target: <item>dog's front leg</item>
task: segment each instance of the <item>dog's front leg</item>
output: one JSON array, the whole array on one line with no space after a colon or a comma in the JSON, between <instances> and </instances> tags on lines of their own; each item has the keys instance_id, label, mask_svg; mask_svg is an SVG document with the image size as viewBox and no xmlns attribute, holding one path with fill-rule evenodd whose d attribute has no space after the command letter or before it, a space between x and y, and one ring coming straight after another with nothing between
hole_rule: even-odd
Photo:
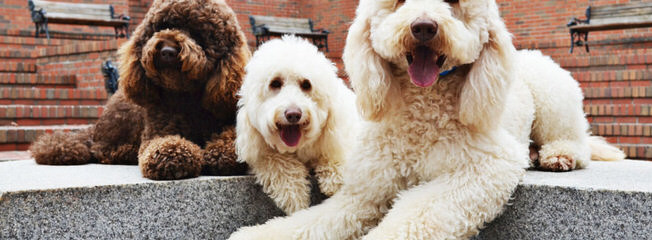
<instances>
[{"instance_id":1,"label":"dog's front leg","mask_svg":"<svg viewBox=\"0 0 652 240\"><path fill-rule=\"evenodd\" d=\"M308 177L309 173L307 167L301 162L292 156L276 153L270 153L256 161L249 164L256 176L257 182L262 185L263 191L271 197L274 201L287 215L302 209L308 208L310 204L310 185Z\"/></svg>"},{"instance_id":2,"label":"dog's front leg","mask_svg":"<svg viewBox=\"0 0 652 240\"><path fill-rule=\"evenodd\" d=\"M516 164L513 158L527 158L524 151L515 154L512 149L520 145L508 145L502 146L491 146L489 152L468 147L461 152L448 152L438 156L456 156L455 159L447 159L443 161L457 164L434 179L403 192L381 223L362 239L467 239L477 234L479 228L499 215L525 171L522 165ZM446 149L435 149L434 151L446 152ZM473 146L467 144L459 146Z\"/></svg>"},{"instance_id":3,"label":"dog's front leg","mask_svg":"<svg viewBox=\"0 0 652 240\"><path fill-rule=\"evenodd\" d=\"M343 181L341 173L341 169L342 165L340 161L325 159L323 159L317 163L315 167L315 173L321 192L328 196L331 196L341 188Z\"/></svg>"},{"instance_id":4,"label":"dog's front leg","mask_svg":"<svg viewBox=\"0 0 652 240\"><path fill-rule=\"evenodd\" d=\"M344 184L338 192L320 204L295 213L287 217L281 217L273 219L262 225L241 228L228 239L234 240L271 239L322 239L326 240L333 239L356 239L363 235L377 224L388 209L392 199L396 197L397 192L406 187L406 182L394 166L393 155L389 152L380 150L378 145L369 145L362 149L358 150L351 162L344 171Z\"/></svg>"}]
</instances>

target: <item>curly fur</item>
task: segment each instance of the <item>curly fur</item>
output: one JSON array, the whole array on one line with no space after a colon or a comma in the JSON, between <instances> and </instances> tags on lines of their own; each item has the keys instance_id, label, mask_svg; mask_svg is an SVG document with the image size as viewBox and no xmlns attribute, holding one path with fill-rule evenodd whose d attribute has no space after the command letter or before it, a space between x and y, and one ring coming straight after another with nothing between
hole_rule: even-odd
<instances>
[{"instance_id":1,"label":"curly fur","mask_svg":"<svg viewBox=\"0 0 652 240\"><path fill-rule=\"evenodd\" d=\"M141 24L137 27L132 36L118 51L120 62L120 88L107 104L107 110L101 117L92 132L93 140L88 146L93 157L65 155L58 158L73 158L89 162L139 164L144 176L153 179L174 179L194 177L202 172L210 174L244 174L245 165L237 163L233 144L235 138L232 133L234 128L237 97L237 91L244 75L244 67L250 56L244 35L240 29L234 13L223 0L157 0L152 5ZM163 62L161 50L165 45L178 51L171 63ZM32 146L34 152L53 152L40 146L53 144L51 138L44 137ZM58 162L53 158L35 156L37 162L47 164ZM73 144L64 143L65 147ZM206 146L210 151L204 152Z\"/></svg>"},{"instance_id":2,"label":"curly fur","mask_svg":"<svg viewBox=\"0 0 652 240\"><path fill-rule=\"evenodd\" d=\"M343 172L344 183L339 191L323 203L286 217L273 219L262 225L242 228L229 239L466 239L475 235L483 225L498 216L530 164L529 151L530 138L540 147L540 165L543 169L563 171L585 166L593 153L622 160L622 152L587 134L588 126L581 109L582 99L581 90L571 76L550 59L532 51L516 51L512 44L510 35L500 17L497 4L492 0L466 0L454 1L432 0L361 0L348 35L343 57L362 115L369 121L364 123ZM411 63L407 54L427 48L437 55L446 57L439 68L445 71L457 66L453 73L439 77L429 86L418 86L410 75ZM437 23L435 38L420 43L412 35L411 24L420 19ZM602 152L592 151L591 146L604 148Z\"/></svg>"},{"instance_id":3,"label":"curly fur","mask_svg":"<svg viewBox=\"0 0 652 240\"><path fill-rule=\"evenodd\" d=\"M237 118L237 130L236 147L240 161L248 163L266 193L288 214L308 207L310 203L310 185L308 177L309 170L313 169L322 192L329 196L339 189L342 180L340 170L360 120L355 107L355 97L353 93L336 74L336 67L315 46L297 37L285 36L281 39L271 40L260 46L246 68L247 73L240 92L241 96ZM291 108L299 109L302 114L296 125L300 126L301 137L295 147L287 144L282 140L280 127L290 125L284 112ZM271 86L275 80L281 85L277 89ZM302 88L303 84L309 84L310 88Z\"/></svg>"}]
</instances>

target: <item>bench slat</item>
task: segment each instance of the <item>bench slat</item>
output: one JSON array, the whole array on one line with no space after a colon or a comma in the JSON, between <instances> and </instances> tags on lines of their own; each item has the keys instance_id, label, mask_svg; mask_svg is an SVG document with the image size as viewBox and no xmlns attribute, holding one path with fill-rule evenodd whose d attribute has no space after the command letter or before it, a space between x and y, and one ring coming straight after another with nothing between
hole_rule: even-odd
<instances>
[{"instance_id":1,"label":"bench slat","mask_svg":"<svg viewBox=\"0 0 652 240\"><path fill-rule=\"evenodd\" d=\"M604 12L591 11L591 18L592 20L598 18L611 18L623 16L649 15L652 15L652 4L651 6L636 8L623 9L611 11L602 11Z\"/></svg>"},{"instance_id":2,"label":"bench slat","mask_svg":"<svg viewBox=\"0 0 652 240\"><path fill-rule=\"evenodd\" d=\"M652 15L639 15L637 16L631 16L619 17L609 18L595 19L591 19L590 24L591 25L597 25L612 24L616 23L629 24L641 22L652 22Z\"/></svg>"},{"instance_id":3,"label":"bench slat","mask_svg":"<svg viewBox=\"0 0 652 240\"><path fill-rule=\"evenodd\" d=\"M99 10L104 9L108 10L110 6L109 4L96 4L76 3L54 2L35 0L33 0L36 9L43 8L47 10L50 8L64 8L89 10L92 9L94 10L97 9Z\"/></svg>"}]
</instances>

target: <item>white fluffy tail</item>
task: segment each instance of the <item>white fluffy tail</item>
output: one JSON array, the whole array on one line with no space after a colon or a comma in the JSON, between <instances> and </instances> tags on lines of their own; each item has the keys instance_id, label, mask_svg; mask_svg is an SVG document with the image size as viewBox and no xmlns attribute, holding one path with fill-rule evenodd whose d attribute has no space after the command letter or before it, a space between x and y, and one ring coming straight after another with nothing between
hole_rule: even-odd
<instances>
[{"instance_id":1,"label":"white fluffy tail","mask_svg":"<svg viewBox=\"0 0 652 240\"><path fill-rule=\"evenodd\" d=\"M591 159L595 161L613 161L624 160L626 156L624 152L618 148L608 143L603 137L597 136L589 136L589 144L591 151Z\"/></svg>"}]
</instances>

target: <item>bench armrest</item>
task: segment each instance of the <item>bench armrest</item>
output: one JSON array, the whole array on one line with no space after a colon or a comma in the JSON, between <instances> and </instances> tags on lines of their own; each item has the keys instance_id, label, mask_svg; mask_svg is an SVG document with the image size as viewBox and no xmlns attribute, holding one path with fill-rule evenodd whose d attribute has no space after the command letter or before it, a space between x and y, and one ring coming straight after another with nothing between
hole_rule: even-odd
<instances>
[{"instance_id":1,"label":"bench armrest","mask_svg":"<svg viewBox=\"0 0 652 240\"><path fill-rule=\"evenodd\" d=\"M327 30L322 28L318 29L314 29L313 32L318 32L327 34L331 33Z\"/></svg>"},{"instance_id":2,"label":"bench armrest","mask_svg":"<svg viewBox=\"0 0 652 240\"><path fill-rule=\"evenodd\" d=\"M115 16L115 14L114 9L112 5L109 6L109 7L111 15L111 18L114 19L119 19L127 21L131 20L130 19L130 17L123 14L122 14Z\"/></svg>"}]
</instances>

